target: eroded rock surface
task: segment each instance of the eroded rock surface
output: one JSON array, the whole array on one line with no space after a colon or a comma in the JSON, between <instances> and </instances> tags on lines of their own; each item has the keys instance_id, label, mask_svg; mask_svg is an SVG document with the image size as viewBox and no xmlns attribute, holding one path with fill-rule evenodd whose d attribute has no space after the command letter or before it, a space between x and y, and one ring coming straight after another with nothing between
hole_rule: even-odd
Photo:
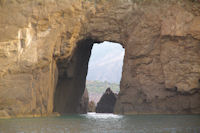
<instances>
[{"instance_id":1,"label":"eroded rock surface","mask_svg":"<svg viewBox=\"0 0 200 133\"><path fill-rule=\"evenodd\" d=\"M76 111L79 113L80 113L84 114L88 112L89 100L88 91L86 87L85 89L81 99L78 110Z\"/></svg>"},{"instance_id":2,"label":"eroded rock surface","mask_svg":"<svg viewBox=\"0 0 200 133\"><path fill-rule=\"evenodd\" d=\"M125 56L122 77L119 94L115 108L115 113L200 113L200 26L200 1L184 0L180 1L172 0L165 0L161 1L149 0L142 1L134 0L83 0L33 0L0 0L0 107L0 117L40 116L49 115L54 111L61 114L68 113L76 113L82 95L84 91L89 58L91 49L94 42L111 41L121 43L125 50Z\"/></svg>"},{"instance_id":3,"label":"eroded rock surface","mask_svg":"<svg viewBox=\"0 0 200 133\"><path fill-rule=\"evenodd\" d=\"M117 94L113 93L111 89L109 88L107 88L105 92L102 96L97 104L96 111L96 113L112 113L114 112L114 108L117 98Z\"/></svg>"},{"instance_id":4,"label":"eroded rock surface","mask_svg":"<svg viewBox=\"0 0 200 133\"><path fill-rule=\"evenodd\" d=\"M95 112L96 106L95 102L94 101L90 101L88 105L88 112Z\"/></svg>"}]
</instances>

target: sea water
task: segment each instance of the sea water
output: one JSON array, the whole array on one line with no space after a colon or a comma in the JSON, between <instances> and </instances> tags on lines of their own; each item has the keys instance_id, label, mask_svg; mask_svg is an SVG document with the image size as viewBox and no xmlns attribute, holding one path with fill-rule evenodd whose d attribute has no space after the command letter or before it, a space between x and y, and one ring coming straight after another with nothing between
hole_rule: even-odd
<instances>
[{"instance_id":1,"label":"sea water","mask_svg":"<svg viewBox=\"0 0 200 133\"><path fill-rule=\"evenodd\" d=\"M72 115L56 117L27 118L7 119L0 119L0 133L200 133L200 115L125 115L105 114L87 113L89 114L77 115Z\"/></svg>"}]
</instances>

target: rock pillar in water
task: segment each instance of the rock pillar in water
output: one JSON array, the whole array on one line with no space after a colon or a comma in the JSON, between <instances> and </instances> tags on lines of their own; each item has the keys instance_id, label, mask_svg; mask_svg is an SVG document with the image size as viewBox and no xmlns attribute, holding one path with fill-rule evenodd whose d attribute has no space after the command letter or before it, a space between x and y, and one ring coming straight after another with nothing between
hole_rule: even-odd
<instances>
[{"instance_id":1,"label":"rock pillar in water","mask_svg":"<svg viewBox=\"0 0 200 133\"><path fill-rule=\"evenodd\" d=\"M96 113L113 113L114 111L114 107L116 102L117 96L115 93L114 94L110 88L107 88L107 89L103 95L100 100L97 104L96 111Z\"/></svg>"}]
</instances>

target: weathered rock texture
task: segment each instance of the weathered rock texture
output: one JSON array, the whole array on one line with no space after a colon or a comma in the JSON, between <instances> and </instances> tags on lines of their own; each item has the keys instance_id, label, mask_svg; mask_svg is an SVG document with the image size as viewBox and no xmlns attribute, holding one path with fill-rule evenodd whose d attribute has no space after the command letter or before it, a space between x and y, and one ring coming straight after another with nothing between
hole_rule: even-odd
<instances>
[{"instance_id":1,"label":"weathered rock texture","mask_svg":"<svg viewBox=\"0 0 200 133\"><path fill-rule=\"evenodd\" d=\"M53 110L61 114L66 113L76 112L85 87L85 79L87 72L87 67L93 42L111 41L121 43L126 50L125 55L120 91L115 108L115 113L200 113L200 2L189 0L163 0L161 1L155 0L56 0L0 0L0 107L0 117L39 116L52 114Z\"/></svg>"},{"instance_id":2,"label":"weathered rock texture","mask_svg":"<svg viewBox=\"0 0 200 133\"><path fill-rule=\"evenodd\" d=\"M101 98L97 104L96 109L96 113L112 113L114 112L114 108L117 98L117 94L114 94L110 88L107 88L105 92L102 96Z\"/></svg>"},{"instance_id":3,"label":"weathered rock texture","mask_svg":"<svg viewBox=\"0 0 200 133\"><path fill-rule=\"evenodd\" d=\"M86 76L87 75L88 63L92 46L92 45L91 41L85 40L77 43L77 47L74 51L74 53L70 60L62 59L57 61L57 65L59 72L57 87L56 88L54 98L54 111L62 114L69 113L79 113L75 110L80 110L76 108L78 104L79 105L84 89L81 87L85 88Z\"/></svg>"},{"instance_id":4,"label":"weathered rock texture","mask_svg":"<svg viewBox=\"0 0 200 133\"><path fill-rule=\"evenodd\" d=\"M84 114L88 112L89 99L88 92L87 88L86 88L83 94L79 104L79 108L78 108L77 112L80 113Z\"/></svg>"},{"instance_id":5,"label":"weathered rock texture","mask_svg":"<svg viewBox=\"0 0 200 133\"><path fill-rule=\"evenodd\" d=\"M90 101L88 105L88 112L95 112L96 106L95 102L94 101Z\"/></svg>"}]
</instances>

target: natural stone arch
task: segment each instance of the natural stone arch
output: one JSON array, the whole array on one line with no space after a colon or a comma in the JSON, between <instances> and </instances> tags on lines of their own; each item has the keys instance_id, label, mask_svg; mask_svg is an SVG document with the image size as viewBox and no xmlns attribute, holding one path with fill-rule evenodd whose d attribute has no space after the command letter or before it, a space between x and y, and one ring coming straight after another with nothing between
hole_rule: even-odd
<instances>
[{"instance_id":1,"label":"natural stone arch","mask_svg":"<svg viewBox=\"0 0 200 133\"><path fill-rule=\"evenodd\" d=\"M189 0L178 1L173 0L159 1L150 0L144 1L131 1L127 0L105 1L100 1L95 5L93 1L80 2L79 0L37 1L26 1L20 2L7 0L0 8L0 62L0 117L13 117L31 115L45 115L52 114L53 108L57 108L54 104L55 89L57 84L58 74L64 64L70 76L72 70L70 65L85 64L89 55L89 50L94 42L112 41L122 44L126 51L125 54L122 79L120 87L120 91L115 110L116 113L200 113L200 105L199 101L200 97L199 91L200 85L199 81L200 77L200 55L199 50L200 34L199 27L200 19L199 2L192 2ZM72 107L71 102L66 103L64 108L58 107L61 113L73 112L76 111L76 106ZM82 62L77 61L73 64L72 60L81 57L84 47L88 52L83 53L86 59ZM86 73L84 71L79 83L84 87L84 77ZM76 104L80 97L83 89L77 95ZM72 94L77 91L73 83L71 90L76 90ZM67 81L71 85L74 81ZM86 42L86 46L80 45ZM80 54L76 54L80 49ZM77 71L71 75L76 75Z\"/></svg>"}]
</instances>

